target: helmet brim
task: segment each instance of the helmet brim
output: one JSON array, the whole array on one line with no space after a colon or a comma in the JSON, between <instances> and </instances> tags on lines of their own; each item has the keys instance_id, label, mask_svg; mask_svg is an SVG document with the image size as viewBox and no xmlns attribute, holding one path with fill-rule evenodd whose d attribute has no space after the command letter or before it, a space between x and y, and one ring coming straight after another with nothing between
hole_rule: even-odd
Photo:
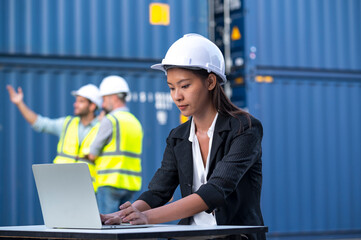
<instances>
[{"instance_id":1,"label":"helmet brim","mask_svg":"<svg viewBox=\"0 0 361 240\"><path fill-rule=\"evenodd\" d=\"M83 97L87 99L91 102L95 104L100 110L102 106L102 102L101 101L97 101L94 99L88 98L90 97L83 94L79 94L78 91L71 91L71 95L75 97L79 96Z\"/></svg>"},{"instance_id":2,"label":"helmet brim","mask_svg":"<svg viewBox=\"0 0 361 240\"><path fill-rule=\"evenodd\" d=\"M165 67L166 66L170 66L182 68L187 69L205 69L201 66L195 66L189 67L191 66L181 65L168 64L158 63L160 64L155 64L150 67L153 69L163 71L167 76L167 71ZM228 81L227 80L226 76L220 76L217 74L215 75L219 76L222 80L223 81L219 83L222 85L224 84ZM206 68L205 70L207 70Z\"/></svg>"},{"instance_id":3,"label":"helmet brim","mask_svg":"<svg viewBox=\"0 0 361 240\"><path fill-rule=\"evenodd\" d=\"M151 66L151 69L160 70L166 73L166 71L164 67L164 64L160 63L159 64L155 64Z\"/></svg>"}]
</instances>

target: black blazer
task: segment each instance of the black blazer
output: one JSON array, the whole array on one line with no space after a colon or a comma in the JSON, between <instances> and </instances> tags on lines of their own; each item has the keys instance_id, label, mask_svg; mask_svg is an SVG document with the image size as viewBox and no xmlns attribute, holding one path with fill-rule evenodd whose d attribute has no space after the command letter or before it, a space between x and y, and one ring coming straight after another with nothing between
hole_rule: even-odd
<instances>
[{"instance_id":1,"label":"black blazer","mask_svg":"<svg viewBox=\"0 0 361 240\"><path fill-rule=\"evenodd\" d=\"M261 157L262 153L261 144L263 133L262 125L258 120L250 115L251 127L249 127L249 120L246 116L240 115L238 119L232 117L219 114L217 119L213 136L213 141L210 156L210 165L207 177L207 183L201 186L195 193L199 195L205 202L209 208L206 212L210 213L214 211L218 225L264 225L260 207L260 200L262 180L262 166ZM143 193L138 199L146 201L152 208L161 206L167 203L171 198L178 185L180 186L182 197L192 194L193 170L192 144L188 139L190 132L191 121L188 121L171 131L167 139L167 145L164 154L162 163L148 186L149 190ZM265 239L265 234L257 235L249 235L249 239ZM190 224L190 218L186 218L181 220L179 224ZM240 133L240 122L243 129Z\"/></svg>"}]
</instances>

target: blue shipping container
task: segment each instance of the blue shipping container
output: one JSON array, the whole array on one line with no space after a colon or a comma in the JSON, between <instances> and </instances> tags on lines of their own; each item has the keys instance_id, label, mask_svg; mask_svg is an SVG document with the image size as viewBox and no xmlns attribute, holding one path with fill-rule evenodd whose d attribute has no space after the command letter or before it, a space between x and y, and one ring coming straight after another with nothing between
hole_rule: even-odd
<instances>
[{"instance_id":1,"label":"blue shipping container","mask_svg":"<svg viewBox=\"0 0 361 240\"><path fill-rule=\"evenodd\" d=\"M361 71L361 28L359 27L361 20L361 2L357 0L329 0L325 1L303 0L290 1L286 0L272 0L274 1L260 0L255 1L249 0L245 0L246 18L245 17L246 31L245 37L246 45L246 54L256 53L255 57L250 58L248 64L255 64L259 67L272 68L290 68L318 70L320 69L331 70L342 70Z\"/></svg>"},{"instance_id":2,"label":"blue shipping container","mask_svg":"<svg viewBox=\"0 0 361 240\"><path fill-rule=\"evenodd\" d=\"M0 5L0 54L11 54L73 56L149 59L162 58L170 44L186 33L193 32L207 35L208 29L208 15L207 0L159 1L169 5L169 12L170 22L168 26L158 25L151 25L149 21L149 6L153 1L141 0L51 0L1 0Z\"/></svg>"},{"instance_id":3,"label":"blue shipping container","mask_svg":"<svg viewBox=\"0 0 361 240\"><path fill-rule=\"evenodd\" d=\"M263 155L264 182L263 187L262 207L266 224L270 227L270 232L307 232L360 230L361 222L360 208L361 196L361 179L360 144L361 128L359 124L361 120L361 108L359 104L361 100L361 78L356 81L335 78L321 79L314 78L274 77L274 82L268 83L248 82L248 99L250 111L260 118L264 126Z\"/></svg>"},{"instance_id":4,"label":"blue shipping container","mask_svg":"<svg viewBox=\"0 0 361 240\"><path fill-rule=\"evenodd\" d=\"M36 163L51 163L56 154L56 146L58 138L52 135L35 132L23 118L16 107L10 102L5 86L9 84L15 87L22 86L25 97L24 102L36 112L48 117L55 118L73 114L73 103L75 98L69 93L73 90L77 90L80 86L90 83L98 85L104 76L114 74L122 76L128 81L131 91L128 106L142 124L144 129L144 135L142 160L143 174L143 189L147 189L147 184L160 164L165 146L165 140L170 130L179 124L179 112L170 97L168 87L165 82L164 74L145 70L141 72L137 69L137 63L132 63L135 69L123 69L120 62L116 70L101 68L94 70L90 70L86 67L71 68L52 66L28 66L19 63L15 66L3 64L0 73L1 82L0 87L1 91L0 124L1 133L0 137L1 159L1 191L0 210L2 214L1 225L40 224L42 220L30 165Z\"/></svg>"},{"instance_id":5,"label":"blue shipping container","mask_svg":"<svg viewBox=\"0 0 361 240\"><path fill-rule=\"evenodd\" d=\"M122 76L128 81L131 91L129 102L130 109L140 120L144 128L144 149L142 157L143 177L143 190L147 188L149 182L155 171L160 165L165 145L165 140L170 130L179 124L179 114L170 97L164 74L150 69L151 65L160 61L171 44L186 33L193 32L207 36L208 28L207 0L193 1L160 1L169 5L170 24L166 26L160 25L151 25L149 19L149 6L151 1L135 0L75 0L5 0L0 2L0 197L0 225L17 225L42 224L42 218L31 171L31 164L51 162L55 155L57 138L53 136L34 132L9 100L5 85L22 86L25 96L25 101L35 112L54 118L72 114L74 98L70 95L70 91L75 90L84 84L91 83L98 85L103 77L110 74L117 74Z\"/></svg>"},{"instance_id":6,"label":"blue shipping container","mask_svg":"<svg viewBox=\"0 0 361 240\"><path fill-rule=\"evenodd\" d=\"M247 109L261 120L264 126L263 157L264 182L262 196L262 208L266 225L269 226L270 236L284 235L286 239L295 234L316 234L332 232L361 232L361 178L359 173L361 169L360 156L361 129L359 125L361 118L361 55L360 1L346 0L314 1L260 0L256 1L245 0L245 42L246 62L245 69Z\"/></svg>"},{"instance_id":7,"label":"blue shipping container","mask_svg":"<svg viewBox=\"0 0 361 240\"><path fill-rule=\"evenodd\" d=\"M360 2L356 0L303 1L271 0L245 0L241 2L242 15L232 12L231 16L243 16L244 26L240 27L244 49L237 45L235 57L245 57L244 67L235 75L243 78L246 86L233 84L235 98L240 105L246 103L250 112L261 120L264 126L262 207L265 223L269 228L269 236L286 236L308 234L322 234L332 232L361 232L360 208L361 194L360 164L361 120L361 53ZM88 82L98 84L103 76L110 74L120 74L127 79L132 90L129 106L145 127L144 155L143 162L144 175L143 190L161 161L166 137L170 129L178 124L179 113L169 99L168 90L161 73L150 71L149 66L161 59L172 42L188 32L196 32L207 36L208 26L208 1L160 1L170 5L170 26L155 26L149 24L149 2L140 0L108 1L94 0L90 1L6 0L0 2L0 202L0 225L42 224L42 219L30 169L32 163L50 162L55 155L56 137L34 132L9 101L5 84L20 85L24 88L26 103L36 111L47 116L56 117L72 113L72 98L69 92Z\"/></svg>"},{"instance_id":8,"label":"blue shipping container","mask_svg":"<svg viewBox=\"0 0 361 240\"><path fill-rule=\"evenodd\" d=\"M51 63L47 66L25 66L28 64L18 62L16 66L3 64L0 73L0 98L1 102L0 111L0 133L1 159L0 163L1 187L0 212L2 216L0 225L42 224L42 220L30 165L37 163L51 163L56 154L57 137L47 134L35 132L23 118L16 107L10 102L5 86L9 84L15 87L21 86L23 90L25 103L36 112L48 117L55 118L73 114L73 103L75 98L69 93L73 90L77 90L80 86L90 83L98 85L104 76L112 74L123 76L127 81L131 90L128 106L140 121L144 129L144 135L142 160L143 176L143 189L147 189L147 185L154 173L155 169L159 167L165 145L165 140L170 130L179 124L179 113L170 96L168 87L165 82L164 74L147 70L138 71L136 62L132 63L134 69L123 68L121 61L116 69L103 68L91 69L86 66L78 66L74 68L63 66L59 67Z\"/></svg>"}]
</instances>

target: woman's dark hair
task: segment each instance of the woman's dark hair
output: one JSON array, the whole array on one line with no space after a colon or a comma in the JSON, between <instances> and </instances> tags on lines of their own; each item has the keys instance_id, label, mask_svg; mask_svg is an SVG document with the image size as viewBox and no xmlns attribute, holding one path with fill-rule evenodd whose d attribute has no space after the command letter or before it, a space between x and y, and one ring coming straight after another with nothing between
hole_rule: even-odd
<instances>
[{"instance_id":1,"label":"woman's dark hair","mask_svg":"<svg viewBox=\"0 0 361 240\"><path fill-rule=\"evenodd\" d=\"M249 127L251 127L251 121L250 114L233 104L230 100L226 95L224 91L222 86L219 83L223 81L218 75L214 74L216 76L217 80L216 85L212 91L211 90L211 95L212 101L214 105L218 112L224 115L232 116L232 117L236 118L241 121L239 118L239 115L243 115L247 117ZM207 79L210 73L207 72L207 70L201 69L199 70L189 70L191 71L196 75L203 79ZM240 132L244 131L243 130L243 126L241 122L240 127Z\"/></svg>"}]
</instances>

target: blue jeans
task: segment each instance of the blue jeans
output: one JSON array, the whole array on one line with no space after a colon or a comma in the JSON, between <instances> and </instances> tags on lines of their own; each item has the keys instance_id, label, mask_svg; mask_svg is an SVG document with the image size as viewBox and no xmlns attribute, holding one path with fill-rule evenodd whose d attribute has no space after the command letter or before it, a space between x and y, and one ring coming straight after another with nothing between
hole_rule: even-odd
<instances>
[{"instance_id":1,"label":"blue jeans","mask_svg":"<svg viewBox=\"0 0 361 240\"><path fill-rule=\"evenodd\" d=\"M105 214L112 213L118 211L119 211L119 206L127 201L130 201L133 196L135 192L123 189L120 189L108 186L104 186L98 188L96 195L99 211L101 214Z\"/></svg>"}]
</instances>

